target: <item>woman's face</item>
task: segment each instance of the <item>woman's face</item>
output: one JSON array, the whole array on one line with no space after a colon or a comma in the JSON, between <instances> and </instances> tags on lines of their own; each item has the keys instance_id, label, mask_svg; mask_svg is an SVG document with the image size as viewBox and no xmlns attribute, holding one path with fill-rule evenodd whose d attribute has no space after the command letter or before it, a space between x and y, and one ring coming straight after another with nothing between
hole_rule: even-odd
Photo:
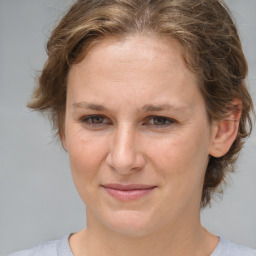
<instances>
[{"instance_id":1,"label":"woman's face","mask_svg":"<svg viewBox=\"0 0 256 256\"><path fill-rule=\"evenodd\" d=\"M86 57L78 64L72 65L68 77L68 84L65 126L65 134L63 138L63 144L69 154L72 173L77 190L87 207L88 227L92 224L98 227L133 236L143 235L176 225L195 225L199 219L200 202L205 171L207 166L209 153L211 149L211 129L208 122L203 98L198 88L196 77L186 66L176 44L169 39L165 38L161 39L147 36L133 36L122 40L113 38L105 39L92 47Z\"/></svg>"}]
</instances>

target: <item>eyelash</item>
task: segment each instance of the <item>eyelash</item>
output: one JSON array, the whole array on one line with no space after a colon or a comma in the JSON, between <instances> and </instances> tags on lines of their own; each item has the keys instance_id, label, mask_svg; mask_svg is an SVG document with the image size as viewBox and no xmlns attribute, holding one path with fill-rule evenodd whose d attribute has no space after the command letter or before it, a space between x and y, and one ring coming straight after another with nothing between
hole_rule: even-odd
<instances>
[{"instance_id":1,"label":"eyelash","mask_svg":"<svg viewBox=\"0 0 256 256\"><path fill-rule=\"evenodd\" d=\"M175 123L176 123L176 121L170 118L165 117L161 116L149 116L146 120L146 122L143 122L143 126L148 125L153 126L159 128L167 127ZM88 115L90 116L85 116L81 118L81 122L86 125L93 127L100 127L102 126L111 124L112 123L106 120L109 120L105 117L101 115ZM156 124L156 121L160 121L161 124ZM93 122L95 121L96 118L96 122ZM150 122L152 121L153 123ZM94 121L92 120L94 119ZM100 122L97 122L98 121Z\"/></svg>"},{"instance_id":2,"label":"eyelash","mask_svg":"<svg viewBox=\"0 0 256 256\"><path fill-rule=\"evenodd\" d=\"M147 120L148 124L152 119L153 123L149 124L151 125L159 128L163 127L167 127L175 123L175 119L174 121L173 119L161 116L150 116ZM160 121L161 124L156 124L155 121Z\"/></svg>"},{"instance_id":3,"label":"eyelash","mask_svg":"<svg viewBox=\"0 0 256 256\"><path fill-rule=\"evenodd\" d=\"M104 123L104 120L108 120L103 116L101 115L89 115L91 116L86 116L81 118L81 122L87 125L92 126L98 126L96 127L100 126L108 124L109 123ZM93 119L97 119L95 118L103 120L103 122L93 122Z\"/></svg>"}]
</instances>

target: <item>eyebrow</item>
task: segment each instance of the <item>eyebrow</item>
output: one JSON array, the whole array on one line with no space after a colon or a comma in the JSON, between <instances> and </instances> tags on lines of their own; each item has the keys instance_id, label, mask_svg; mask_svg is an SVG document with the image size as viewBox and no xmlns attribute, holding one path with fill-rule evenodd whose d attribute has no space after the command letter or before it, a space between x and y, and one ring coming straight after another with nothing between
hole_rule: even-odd
<instances>
[{"instance_id":1,"label":"eyebrow","mask_svg":"<svg viewBox=\"0 0 256 256\"><path fill-rule=\"evenodd\" d=\"M95 104L91 103L84 102L80 102L78 103L74 103L72 106L76 108L81 108L93 110L98 111L105 111L108 109L102 105Z\"/></svg>"},{"instance_id":2,"label":"eyebrow","mask_svg":"<svg viewBox=\"0 0 256 256\"><path fill-rule=\"evenodd\" d=\"M154 112L170 110L172 109L176 111L180 111L183 112L190 108L188 107L190 106L178 106L167 104L154 105L152 104L147 104L142 107L142 110L145 112ZM104 106L99 104L98 104L83 102L77 102L79 103L74 103L72 106L76 108L80 108L93 110L98 111L106 111L109 109Z\"/></svg>"},{"instance_id":3,"label":"eyebrow","mask_svg":"<svg viewBox=\"0 0 256 256\"><path fill-rule=\"evenodd\" d=\"M144 108L142 108L145 112L162 111L173 109L176 110L183 111L189 108L186 106L176 106L168 104L166 104L156 105L148 104L142 107Z\"/></svg>"}]
</instances>

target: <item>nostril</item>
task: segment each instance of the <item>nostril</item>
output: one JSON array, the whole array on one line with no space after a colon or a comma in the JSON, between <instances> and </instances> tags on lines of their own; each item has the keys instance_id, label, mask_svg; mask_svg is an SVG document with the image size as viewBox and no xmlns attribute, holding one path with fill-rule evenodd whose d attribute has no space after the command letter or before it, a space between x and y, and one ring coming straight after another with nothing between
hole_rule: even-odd
<instances>
[{"instance_id":1,"label":"nostril","mask_svg":"<svg viewBox=\"0 0 256 256\"><path fill-rule=\"evenodd\" d=\"M110 146L108 154L106 160L107 164L111 167L111 169L123 175L130 174L132 171L139 170L144 167L145 163L143 156L138 150L138 134L136 130L132 124L126 122L122 122L116 129L113 134L112 141L110 142Z\"/></svg>"},{"instance_id":2,"label":"nostril","mask_svg":"<svg viewBox=\"0 0 256 256\"><path fill-rule=\"evenodd\" d=\"M109 167L114 171L122 175L126 175L132 173L130 172L138 171L144 168L145 164L145 161L143 155L139 153L134 153L134 155L132 156L127 156L114 155L110 153L109 153L106 159L106 162Z\"/></svg>"}]
</instances>

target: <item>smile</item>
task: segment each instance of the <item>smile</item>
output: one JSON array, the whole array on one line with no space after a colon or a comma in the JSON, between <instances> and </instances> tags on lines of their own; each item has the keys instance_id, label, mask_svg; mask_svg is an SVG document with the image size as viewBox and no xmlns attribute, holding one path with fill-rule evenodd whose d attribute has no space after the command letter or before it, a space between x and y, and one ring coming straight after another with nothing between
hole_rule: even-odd
<instances>
[{"instance_id":1,"label":"smile","mask_svg":"<svg viewBox=\"0 0 256 256\"><path fill-rule=\"evenodd\" d=\"M102 186L108 194L117 199L121 201L130 201L138 199L145 196L150 193L150 192L156 188L156 186L151 186L143 184L133 184L129 185L113 184L105 184L107 185L102 185Z\"/></svg>"}]
</instances>

